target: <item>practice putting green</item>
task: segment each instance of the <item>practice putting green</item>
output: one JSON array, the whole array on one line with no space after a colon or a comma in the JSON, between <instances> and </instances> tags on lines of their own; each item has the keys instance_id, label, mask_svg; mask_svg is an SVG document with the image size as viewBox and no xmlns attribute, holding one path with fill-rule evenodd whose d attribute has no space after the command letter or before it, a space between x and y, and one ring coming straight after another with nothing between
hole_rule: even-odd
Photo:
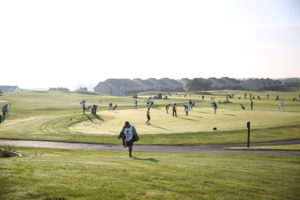
<instances>
[{"instance_id":1,"label":"practice putting green","mask_svg":"<svg viewBox=\"0 0 300 200\"><path fill-rule=\"evenodd\" d=\"M104 120L94 120L92 121L88 120L74 125L70 127L70 131L75 131L92 134L118 134L120 131L125 121L128 121L135 126L140 134L151 134L174 133L196 132L203 131L211 131L215 126L219 130L223 131L245 129L247 121L251 121L253 128L262 128L278 126L286 124L293 124L297 123L300 116L300 113L273 111L246 110L244 111L235 111L227 109L219 109L216 114L214 114L212 108L194 108L192 112L191 110L186 117L182 106L178 108L178 117L172 117L171 110L167 115L164 108L151 109L151 125L145 125L146 117L146 109L133 109L114 111L106 111L99 113Z\"/></svg>"}]
</instances>

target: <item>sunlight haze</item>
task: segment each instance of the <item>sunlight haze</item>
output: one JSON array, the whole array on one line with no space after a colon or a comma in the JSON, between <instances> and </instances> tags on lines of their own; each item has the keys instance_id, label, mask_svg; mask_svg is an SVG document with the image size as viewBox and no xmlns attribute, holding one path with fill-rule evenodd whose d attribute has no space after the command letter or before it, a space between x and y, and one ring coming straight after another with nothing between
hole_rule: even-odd
<instances>
[{"instance_id":1,"label":"sunlight haze","mask_svg":"<svg viewBox=\"0 0 300 200\"><path fill-rule=\"evenodd\" d=\"M217 77L248 78L252 77L263 78L273 78L300 77L300 1L284 0L265 1L260 0L248 1L165 1L79 1L54 0L50 1L0 1L0 64L1 72L0 85L18 85L22 88L33 88L66 87L74 89L82 84L91 88L101 81L111 78L160 78L165 77L174 78Z\"/></svg>"}]
</instances>

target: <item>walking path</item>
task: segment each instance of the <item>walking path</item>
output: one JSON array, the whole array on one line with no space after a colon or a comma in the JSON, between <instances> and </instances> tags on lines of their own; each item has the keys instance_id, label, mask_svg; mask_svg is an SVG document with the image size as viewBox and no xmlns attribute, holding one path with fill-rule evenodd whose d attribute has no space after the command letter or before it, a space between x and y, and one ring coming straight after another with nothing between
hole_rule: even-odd
<instances>
[{"instance_id":1,"label":"walking path","mask_svg":"<svg viewBox=\"0 0 300 200\"><path fill-rule=\"evenodd\" d=\"M193 153L216 154L251 154L274 155L295 155L300 156L300 151L269 150L224 150L224 148L229 147L245 147L247 144L216 144L214 145L157 145L133 145L134 152L144 152L167 153ZM66 149L89 150L114 151L126 151L128 150L120 145L108 144L101 144L79 143L62 142L44 141L16 140L8 140L0 139L0 145L6 145L22 147L50 148ZM280 141L272 142L252 143L251 146L283 145L292 144L300 144L300 139L296 140Z\"/></svg>"}]
</instances>

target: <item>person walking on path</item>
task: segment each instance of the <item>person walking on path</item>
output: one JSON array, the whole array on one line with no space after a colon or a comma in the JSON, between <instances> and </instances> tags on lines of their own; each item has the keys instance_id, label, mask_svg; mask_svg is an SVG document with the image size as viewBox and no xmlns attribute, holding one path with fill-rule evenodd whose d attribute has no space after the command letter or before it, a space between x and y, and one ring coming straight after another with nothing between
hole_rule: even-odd
<instances>
[{"instance_id":1,"label":"person walking on path","mask_svg":"<svg viewBox=\"0 0 300 200\"><path fill-rule=\"evenodd\" d=\"M147 121L145 123L148 125L150 125L150 119L151 121L150 112L150 107L148 107L146 113Z\"/></svg>"},{"instance_id":2,"label":"person walking on path","mask_svg":"<svg viewBox=\"0 0 300 200\"><path fill-rule=\"evenodd\" d=\"M252 111L253 109L254 103L252 99L250 102L250 107Z\"/></svg>"},{"instance_id":3,"label":"person walking on path","mask_svg":"<svg viewBox=\"0 0 300 200\"><path fill-rule=\"evenodd\" d=\"M172 109L172 115L173 117L177 117L177 107L176 103L174 103Z\"/></svg>"},{"instance_id":4,"label":"person walking on path","mask_svg":"<svg viewBox=\"0 0 300 200\"><path fill-rule=\"evenodd\" d=\"M128 147L129 151L129 157L132 157L132 153L133 145L134 142L139 140L139 138L136 131L135 127L131 125L130 124L127 120L125 123L125 125L122 129L120 133L119 138L120 140L122 137L124 147Z\"/></svg>"},{"instance_id":5,"label":"person walking on path","mask_svg":"<svg viewBox=\"0 0 300 200\"><path fill-rule=\"evenodd\" d=\"M167 104L166 107L166 113L168 114L169 109L170 105L171 104Z\"/></svg>"}]
</instances>

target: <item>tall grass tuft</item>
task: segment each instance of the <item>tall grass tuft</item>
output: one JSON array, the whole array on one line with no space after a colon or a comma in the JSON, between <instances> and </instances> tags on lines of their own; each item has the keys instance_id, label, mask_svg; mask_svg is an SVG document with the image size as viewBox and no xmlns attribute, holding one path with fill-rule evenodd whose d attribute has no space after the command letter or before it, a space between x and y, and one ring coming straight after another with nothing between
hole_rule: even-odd
<instances>
[{"instance_id":1,"label":"tall grass tuft","mask_svg":"<svg viewBox=\"0 0 300 200\"><path fill-rule=\"evenodd\" d=\"M13 157L17 155L18 154L13 153L15 150L13 145L6 144L1 146L0 147L0 158L2 158Z\"/></svg>"}]
</instances>

